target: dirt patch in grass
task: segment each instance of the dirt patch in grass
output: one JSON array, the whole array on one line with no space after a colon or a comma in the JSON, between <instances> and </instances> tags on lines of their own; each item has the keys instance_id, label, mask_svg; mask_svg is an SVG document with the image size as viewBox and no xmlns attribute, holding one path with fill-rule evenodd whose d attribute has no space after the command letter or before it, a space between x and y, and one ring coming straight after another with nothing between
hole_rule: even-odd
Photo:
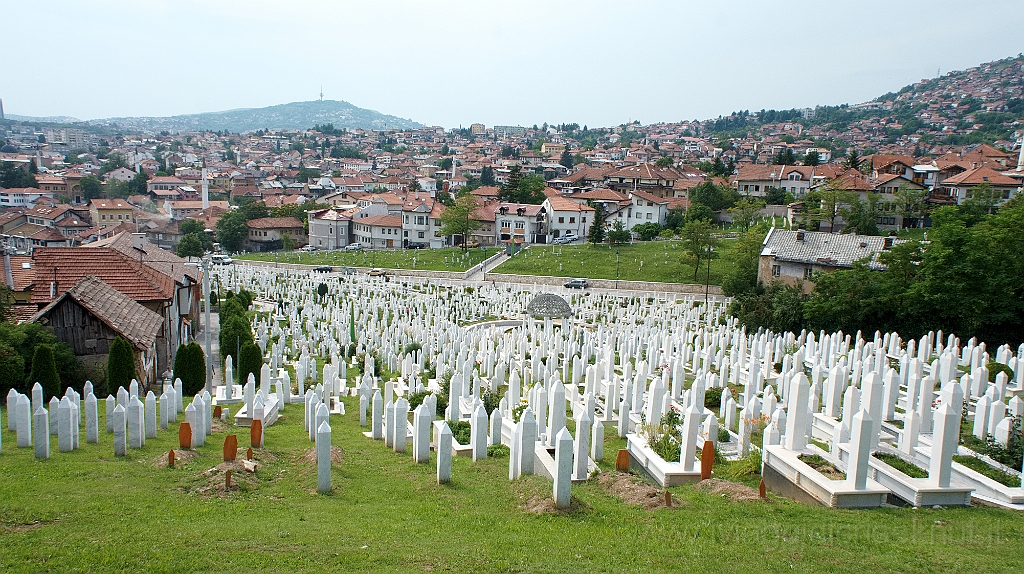
<instances>
[{"instance_id":1,"label":"dirt patch in grass","mask_svg":"<svg viewBox=\"0 0 1024 574\"><path fill-rule=\"evenodd\" d=\"M6 524L0 523L0 535L5 534L14 534L32 531L54 523L55 521L50 520L46 521L35 521L30 523L18 524Z\"/></svg>"},{"instance_id":2,"label":"dirt patch in grass","mask_svg":"<svg viewBox=\"0 0 1024 574\"><path fill-rule=\"evenodd\" d=\"M720 495L728 499L733 502L739 502L760 501L761 499L757 490L742 484L716 478L704 480L697 484L696 488L709 494Z\"/></svg>"},{"instance_id":3,"label":"dirt patch in grass","mask_svg":"<svg viewBox=\"0 0 1024 574\"><path fill-rule=\"evenodd\" d=\"M189 464L200 456L197 452L190 450L178 449L174 449L175 461L175 468ZM167 468L169 452L164 452L155 459L152 464L158 468Z\"/></svg>"},{"instance_id":4,"label":"dirt patch in grass","mask_svg":"<svg viewBox=\"0 0 1024 574\"><path fill-rule=\"evenodd\" d=\"M810 455L804 454L799 456L800 460L830 480L846 480L846 473L837 469L834 465L819 455Z\"/></svg>"},{"instance_id":5,"label":"dirt patch in grass","mask_svg":"<svg viewBox=\"0 0 1024 574\"><path fill-rule=\"evenodd\" d=\"M591 507L573 496L570 500L570 505L568 509L557 509L551 496L534 495L528 499L520 506L524 511L535 514L570 514L587 510Z\"/></svg>"},{"instance_id":6,"label":"dirt patch in grass","mask_svg":"<svg viewBox=\"0 0 1024 574\"><path fill-rule=\"evenodd\" d=\"M317 464L317 456L315 447L306 450L300 458L300 462L313 465ZM330 455L331 463L334 464L340 464L344 458L344 450L338 446L332 446Z\"/></svg>"},{"instance_id":7,"label":"dirt patch in grass","mask_svg":"<svg viewBox=\"0 0 1024 574\"><path fill-rule=\"evenodd\" d=\"M654 510L666 507L665 491L657 488L628 474L616 472L600 473L597 478L598 482L605 491L620 498L626 504L640 506L647 510ZM686 503L674 496L671 498L673 507L682 505Z\"/></svg>"},{"instance_id":8,"label":"dirt patch in grass","mask_svg":"<svg viewBox=\"0 0 1024 574\"><path fill-rule=\"evenodd\" d=\"M199 485L192 491L201 495L225 497L242 490L247 490L256 485L258 481L254 470L248 469L244 458L237 458L233 461L223 462L201 473L201 480ZM227 486L226 475L227 470L231 470L231 486ZM259 462L254 467L258 468Z\"/></svg>"}]
</instances>

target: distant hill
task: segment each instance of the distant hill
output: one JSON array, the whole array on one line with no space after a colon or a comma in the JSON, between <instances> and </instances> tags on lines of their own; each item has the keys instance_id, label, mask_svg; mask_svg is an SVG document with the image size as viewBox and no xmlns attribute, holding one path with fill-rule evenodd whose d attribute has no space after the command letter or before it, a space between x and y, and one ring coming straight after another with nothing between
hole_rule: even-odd
<instances>
[{"instance_id":1,"label":"distant hill","mask_svg":"<svg viewBox=\"0 0 1024 574\"><path fill-rule=\"evenodd\" d=\"M869 149L889 145L905 145L910 151L918 141L926 148L933 144L959 145L1002 142L1009 145L1024 116L1024 54L920 81L861 104L782 110L741 111L704 122L705 132L722 140L730 138L761 137L764 126L773 126L781 122L799 123L805 127L804 137L812 139L821 147L840 151L859 138L858 147Z\"/></svg>"},{"instance_id":2,"label":"distant hill","mask_svg":"<svg viewBox=\"0 0 1024 574\"><path fill-rule=\"evenodd\" d=\"M80 119L68 116L51 116L43 117L25 116L13 114L5 114L5 119L22 122L28 122L62 124L71 124L83 122Z\"/></svg>"},{"instance_id":3,"label":"distant hill","mask_svg":"<svg viewBox=\"0 0 1024 574\"><path fill-rule=\"evenodd\" d=\"M391 129L406 129L420 127L420 124L411 120L383 114L376 111L360 108L344 101L320 100L284 104L261 108L242 109L165 117L126 117L89 120L87 124L128 131L155 132L163 131L224 130L234 133L264 129L308 129L317 124L332 123L335 128Z\"/></svg>"}]
</instances>

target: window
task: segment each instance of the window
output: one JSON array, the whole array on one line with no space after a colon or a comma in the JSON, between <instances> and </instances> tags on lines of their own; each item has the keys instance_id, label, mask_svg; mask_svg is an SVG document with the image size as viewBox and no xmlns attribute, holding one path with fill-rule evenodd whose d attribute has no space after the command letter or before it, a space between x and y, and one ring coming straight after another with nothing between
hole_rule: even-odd
<instances>
[{"instance_id":1,"label":"window","mask_svg":"<svg viewBox=\"0 0 1024 574\"><path fill-rule=\"evenodd\" d=\"M564 217L559 217L558 219L558 223L561 224L565 223L564 222Z\"/></svg>"},{"instance_id":2,"label":"window","mask_svg":"<svg viewBox=\"0 0 1024 574\"><path fill-rule=\"evenodd\" d=\"M575 223L575 217L571 217L570 216L569 221L570 224Z\"/></svg>"},{"instance_id":3,"label":"window","mask_svg":"<svg viewBox=\"0 0 1024 574\"><path fill-rule=\"evenodd\" d=\"M515 224L515 229L524 229L525 227L525 222L521 221L516 221Z\"/></svg>"},{"instance_id":4,"label":"window","mask_svg":"<svg viewBox=\"0 0 1024 574\"><path fill-rule=\"evenodd\" d=\"M772 266L772 270L771 272L773 277L779 277L781 274L781 269L779 265L774 265Z\"/></svg>"},{"instance_id":5,"label":"window","mask_svg":"<svg viewBox=\"0 0 1024 574\"><path fill-rule=\"evenodd\" d=\"M647 212L646 217L647 220L651 220L653 215L652 213L648 213Z\"/></svg>"},{"instance_id":6,"label":"window","mask_svg":"<svg viewBox=\"0 0 1024 574\"><path fill-rule=\"evenodd\" d=\"M813 273L813 268L811 267L806 267L804 268L803 277L805 279L809 279L812 277Z\"/></svg>"},{"instance_id":7,"label":"window","mask_svg":"<svg viewBox=\"0 0 1024 574\"><path fill-rule=\"evenodd\" d=\"M423 239L424 237L424 232L420 231L419 233L418 231L418 238Z\"/></svg>"}]
</instances>

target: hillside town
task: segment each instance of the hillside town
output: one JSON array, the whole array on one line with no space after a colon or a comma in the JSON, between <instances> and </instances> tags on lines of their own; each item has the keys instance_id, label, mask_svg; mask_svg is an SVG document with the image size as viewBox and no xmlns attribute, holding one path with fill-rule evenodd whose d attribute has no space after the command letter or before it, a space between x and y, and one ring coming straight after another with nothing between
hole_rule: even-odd
<instances>
[{"instance_id":1,"label":"hillside town","mask_svg":"<svg viewBox=\"0 0 1024 574\"><path fill-rule=\"evenodd\" d=\"M11 54L0 89L0 571L304 571L792 571L1020 571L1024 484L1024 55L1014 41L1024 2L885 4L783 6L762 2L331 2L63 2L5 5L5 46ZM775 28L818 32L812 49L805 42L764 41Z\"/></svg>"}]
</instances>

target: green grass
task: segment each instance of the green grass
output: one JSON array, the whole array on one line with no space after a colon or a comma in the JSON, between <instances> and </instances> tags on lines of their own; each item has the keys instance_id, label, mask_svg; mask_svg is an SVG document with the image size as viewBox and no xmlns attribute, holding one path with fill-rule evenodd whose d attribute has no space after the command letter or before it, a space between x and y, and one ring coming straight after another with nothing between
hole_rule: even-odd
<instances>
[{"instance_id":1,"label":"green grass","mask_svg":"<svg viewBox=\"0 0 1024 574\"><path fill-rule=\"evenodd\" d=\"M414 464L408 454L398 455L359 433L356 401L348 398L348 416L332 417L333 443L345 449L344 461L332 468L332 493L315 494L316 468L299 459L312 445L303 434L301 406L289 405L278 422L266 430L267 449L256 458L263 461L252 485L223 497L200 494L199 489L208 484L202 473L219 463L224 431L213 434L194 461L175 469L159 468L153 462L175 444L177 424L125 458L113 458L111 436L101 431L101 442L68 454L56 452L46 461L34 461L31 449L17 449L3 417L4 446L0 462L0 570L12 572L141 571L153 572L400 571L426 570L539 572L584 571L839 571L852 567L866 571L1016 571L1024 525L1017 513L986 508L834 510L774 498L771 502L734 503L688 486L670 489L682 503L674 510L645 511L608 494L594 481L572 487L576 511L563 514L532 514L521 507L527 499L551 497L551 482L533 475L510 483L507 457L479 461L456 458L450 485L436 485L435 464ZM608 431L602 470L610 469L623 440ZM249 443L242 430L229 427L244 448ZM755 485L758 475L737 467Z\"/></svg>"},{"instance_id":2,"label":"green grass","mask_svg":"<svg viewBox=\"0 0 1024 574\"><path fill-rule=\"evenodd\" d=\"M618 271L618 279L678 283L704 283L707 277L707 265L704 259L694 280L694 264L688 259L681 241L651 241L618 246L596 245L533 246L493 269L494 273L586 278L615 280ZM727 269L733 265L731 257L735 247L735 240L721 240L711 264L710 283L719 286ZM616 263L616 253L618 253L618 267Z\"/></svg>"},{"instance_id":3,"label":"green grass","mask_svg":"<svg viewBox=\"0 0 1024 574\"><path fill-rule=\"evenodd\" d=\"M990 465L979 458L972 456L954 455L953 460L999 483L1012 488L1021 487L1021 477L1012 475Z\"/></svg>"},{"instance_id":4,"label":"green grass","mask_svg":"<svg viewBox=\"0 0 1024 574\"><path fill-rule=\"evenodd\" d=\"M364 250L351 252L335 251L264 253L252 253L239 256L235 259L313 265L324 265L358 267L371 267L391 269L409 269L458 272L465 271L498 252L496 248L476 248L465 251L454 248L445 249L400 250Z\"/></svg>"},{"instance_id":5,"label":"green grass","mask_svg":"<svg viewBox=\"0 0 1024 574\"><path fill-rule=\"evenodd\" d=\"M926 470L911 462L905 460L895 454L880 452L875 452L873 456L893 468L912 478L928 478L929 474Z\"/></svg>"}]
</instances>

